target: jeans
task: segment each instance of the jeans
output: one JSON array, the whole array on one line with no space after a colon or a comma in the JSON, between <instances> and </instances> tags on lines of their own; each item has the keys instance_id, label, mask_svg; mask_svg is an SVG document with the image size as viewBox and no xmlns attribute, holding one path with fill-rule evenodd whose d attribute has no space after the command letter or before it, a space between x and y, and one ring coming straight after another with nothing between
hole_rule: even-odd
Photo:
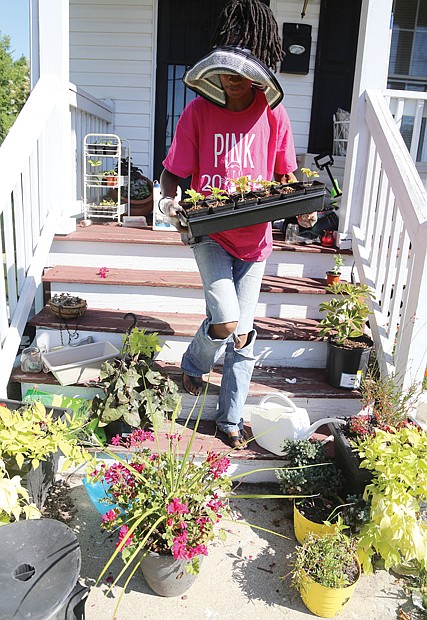
<instances>
[{"instance_id":1,"label":"jeans","mask_svg":"<svg viewBox=\"0 0 427 620\"><path fill-rule=\"evenodd\" d=\"M209 372L221 356L225 352L222 380L220 390L216 423L219 429L228 434L243 427L242 413L247 396L255 362L254 349L256 334L253 324L263 274L266 262L245 262L232 256L215 241L207 236L202 236L192 247L202 280L205 294L207 318L203 321L183 357L181 366L186 375L199 377ZM236 334L248 334L248 340L244 347L237 349L234 344L234 333L225 339L215 339L210 336L209 329L212 324L228 323L237 322Z\"/></svg>"}]
</instances>

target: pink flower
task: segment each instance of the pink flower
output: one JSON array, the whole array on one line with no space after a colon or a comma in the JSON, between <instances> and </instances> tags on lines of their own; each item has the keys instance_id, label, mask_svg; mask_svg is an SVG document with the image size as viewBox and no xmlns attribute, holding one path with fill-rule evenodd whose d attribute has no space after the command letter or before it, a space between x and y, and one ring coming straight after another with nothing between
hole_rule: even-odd
<instances>
[{"instance_id":1,"label":"pink flower","mask_svg":"<svg viewBox=\"0 0 427 620\"><path fill-rule=\"evenodd\" d=\"M119 446L121 443L121 437L118 433L116 436L112 437L111 441L112 445Z\"/></svg>"},{"instance_id":2,"label":"pink flower","mask_svg":"<svg viewBox=\"0 0 427 620\"><path fill-rule=\"evenodd\" d=\"M119 547L122 551L124 546L128 546L132 543L133 535L132 533L127 539L125 543L123 541L127 534L130 528L126 525L122 525L119 532L119 540L116 544L116 547Z\"/></svg>"},{"instance_id":3,"label":"pink flower","mask_svg":"<svg viewBox=\"0 0 427 620\"><path fill-rule=\"evenodd\" d=\"M206 461L210 467L210 470L213 475L213 479L218 479L222 474L226 473L230 464L230 460L226 457L221 457L217 454L213 452L208 452L206 459Z\"/></svg>"},{"instance_id":4,"label":"pink flower","mask_svg":"<svg viewBox=\"0 0 427 620\"><path fill-rule=\"evenodd\" d=\"M105 523L109 522L113 522L116 518L116 514L114 510L110 510L103 514L102 517L102 521Z\"/></svg>"},{"instance_id":5,"label":"pink flower","mask_svg":"<svg viewBox=\"0 0 427 620\"><path fill-rule=\"evenodd\" d=\"M167 510L169 514L178 513L178 514L182 514L189 513L188 505L185 503L181 503L179 499L178 498L174 498L171 503L167 506Z\"/></svg>"},{"instance_id":6,"label":"pink flower","mask_svg":"<svg viewBox=\"0 0 427 620\"><path fill-rule=\"evenodd\" d=\"M101 278L107 278L107 274L109 271L109 269L105 267L102 267L98 270L100 271L96 274Z\"/></svg>"}]
</instances>

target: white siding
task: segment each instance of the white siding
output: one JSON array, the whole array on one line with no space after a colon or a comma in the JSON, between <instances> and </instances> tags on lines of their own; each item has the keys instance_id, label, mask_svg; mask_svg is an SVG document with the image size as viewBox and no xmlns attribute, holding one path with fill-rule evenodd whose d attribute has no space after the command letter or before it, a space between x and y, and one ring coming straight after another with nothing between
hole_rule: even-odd
<instances>
[{"instance_id":1,"label":"white siding","mask_svg":"<svg viewBox=\"0 0 427 620\"><path fill-rule=\"evenodd\" d=\"M308 151L308 141L310 121L314 74L320 6L320 0L310 0L307 6L305 17L301 20L301 11L303 4L303 0L277 0L270 5L275 14L281 36L284 22L307 24L312 26L312 39L310 63L310 69L308 75L300 75L280 73L276 75L285 93L283 103L288 112L293 130L297 155Z\"/></svg>"},{"instance_id":2,"label":"white siding","mask_svg":"<svg viewBox=\"0 0 427 620\"><path fill-rule=\"evenodd\" d=\"M157 36L156 31L157 0L125 0L119 4L116 0L70 0L70 80L98 98L113 101L115 116L115 133L130 140L133 163L142 168L147 176L152 177L153 155L154 100L155 66L153 61ZM284 104L288 112L293 129L297 154L307 152L319 14L321 0L310 0L305 18L301 20L302 0L272 0L271 7L276 16L281 34L283 22L292 22L312 25L312 43L309 75L298 75L277 73L277 77L285 92Z\"/></svg>"},{"instance_id":3,"label":"white siding","mask_svg":"<svg viewBox=\"0 0 427 620\"><path fill-rule=\"evenodd\" d=\"M100 99L112 100L115 113L115 133L130 140L133 163L142 168L145 174L151 178L152 174L153 146L152 142L154 109L152 108L154 75L153 61L156 36L155 30L156 18L155 4L158 0L125 0L119 3L115 0L70 0L70 80Z\"/></svg>"}]
</instances>

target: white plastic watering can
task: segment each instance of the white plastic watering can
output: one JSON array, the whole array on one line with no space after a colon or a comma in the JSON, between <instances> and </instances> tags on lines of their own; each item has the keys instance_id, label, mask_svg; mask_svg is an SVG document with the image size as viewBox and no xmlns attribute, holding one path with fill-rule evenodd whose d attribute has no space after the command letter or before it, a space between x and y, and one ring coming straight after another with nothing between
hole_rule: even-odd
<instances>
[{"instance_id":1,"label":"white plastic watering can","mask_svg":"<svg viewBox=\"0 0 427 620\"><path fill-rule=\"evenodd\" d=\"M306 409L298 407L284 394L279 392L268 394L261 399L258 405L252 408L251 415L251 424L252 432L256 442L263 448L276 455L282 455L283 442L285 439L296 440L308 439L319 427L327 423L340 424L345 424L345 420L334 418L323 418L310 425L309 417Z\"/></svg>"}]
</instances>

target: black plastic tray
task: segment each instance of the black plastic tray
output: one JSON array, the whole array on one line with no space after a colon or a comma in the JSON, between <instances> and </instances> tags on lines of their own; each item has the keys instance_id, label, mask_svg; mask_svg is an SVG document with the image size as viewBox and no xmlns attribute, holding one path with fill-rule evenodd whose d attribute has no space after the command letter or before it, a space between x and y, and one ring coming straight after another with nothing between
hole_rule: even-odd
<instances>
[{"instance_id":1,"label":"black plastic tray","mask_svg":"<svg viewBox=\"0 0 427 620\"><path fill-rule=\"evenodd\" d=\"M230 205L229 209L207 214L189 214L187 221L192 235L197 236L214 233L276 220L293 217L297 215L322 210L326 193L324 186L322 188L303 195L279 197L276 201L263 203L261 198L260 204L246 206L244 201L235 205Z\"/></svg>"}]
</instances>

